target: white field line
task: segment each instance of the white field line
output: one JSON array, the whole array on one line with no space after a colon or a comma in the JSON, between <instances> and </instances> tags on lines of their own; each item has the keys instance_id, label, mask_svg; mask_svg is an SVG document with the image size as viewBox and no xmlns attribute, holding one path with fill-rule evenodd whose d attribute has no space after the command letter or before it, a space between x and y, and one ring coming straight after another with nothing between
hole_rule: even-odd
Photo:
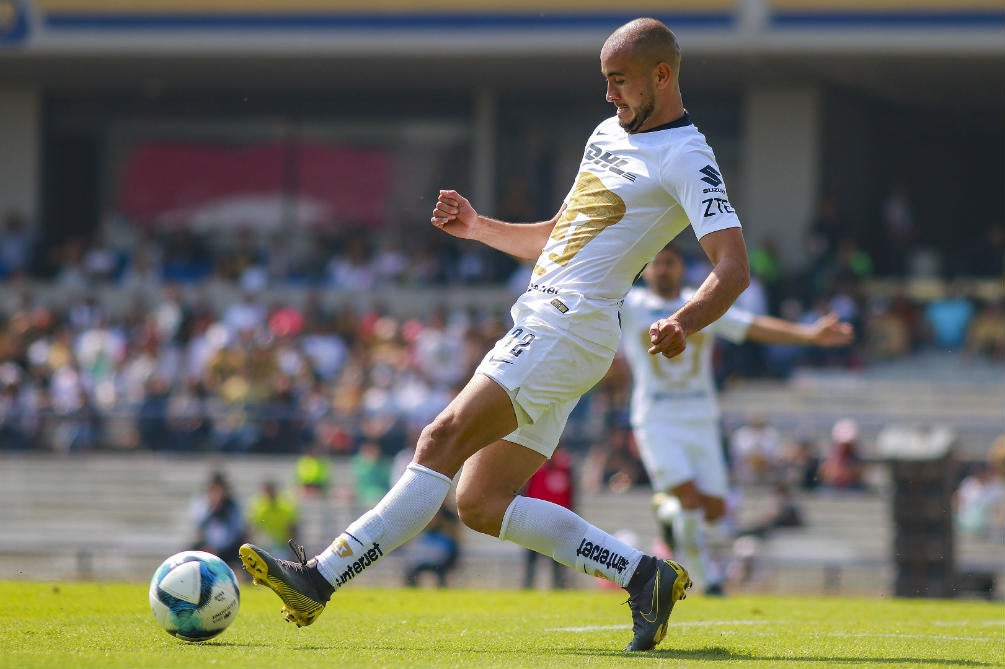
<instances>
[{"instance_id":1,"label":"white field line","mask_svg":"<svg viewBox=\"0 0 1005 669\"><path fill-rule=\"evenodd\" d=\"M759 625L777 624L786 621L774 620L734 620L730 621L708 621L686 622L672 622L671 625L676 628L679 627L728 626ZM545 630L551 632L587 632L622 629L628 625L608 625L606 626L593 626L553 628Z\"/></svg>"},{"instance_id":2,"label":"white field line","mask_svg":"<svg viewBox=\"0 0 1005 669\"><path fill-rule=\"evenodd\" d=\"M808 629L806 634L810 636L823 637L856 638L908 638L1003 643L1001 638L942 635L893 633L862 633L816 632ZM742 626L772 625L792 622L779 620L733 620L731 621L713 621L677 622L671 623L672 628L721 626L719 627ZM550 632L589 632L626 629L627 625L608 625L604 626L592 626L551 628L544 630ZM752 636L776 636L772 633L743 630L741 633ZM976 624L991 626L1005 624L1000 621L982 621ZM939 625L966 625L975 623L961 622L935 622ZM723 633L732 633L729 629Z\"/></svg>"}]
</instances>

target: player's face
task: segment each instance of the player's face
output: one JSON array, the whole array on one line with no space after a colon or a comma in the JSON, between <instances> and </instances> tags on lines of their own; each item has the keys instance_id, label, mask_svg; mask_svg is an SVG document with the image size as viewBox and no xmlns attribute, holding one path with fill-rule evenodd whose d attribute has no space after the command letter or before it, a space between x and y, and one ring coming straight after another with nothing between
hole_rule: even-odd
<instances>
[{"instance_id":1,"label":"player's face","mask_svg":"<svg viewBox=\"0 0 1005 669\"><path fill-rule=\"evenodd\" d=\"M606 50L601 55L602 72L607 81L606 99L616 106L619 125L629 133L634 133L647 128L647 122L654 113L656 96L655 77L655 69L645 67L635 59L629 57L623 49L609 54Z\"/></svg>"},{"instance_id":2,"label":"player's face","mask_svg":"<svg viewBox=\"0 0 1005 669\"><path fill-rule=\"evenodd\" d=\"M673 298L679 295L685 267L681 257L673 251L660 251L643 272L643 277L648 287L659 296L666 298Z\"/></svg>"}]
</instances>

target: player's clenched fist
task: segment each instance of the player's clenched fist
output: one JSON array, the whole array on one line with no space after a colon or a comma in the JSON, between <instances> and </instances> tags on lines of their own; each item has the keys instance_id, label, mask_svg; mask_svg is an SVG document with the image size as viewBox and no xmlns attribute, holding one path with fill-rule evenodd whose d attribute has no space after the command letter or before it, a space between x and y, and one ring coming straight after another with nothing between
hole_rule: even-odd
<instances>
[{"instance_id":1,"label":"player's clenched fist","mask_svg":"<svg viewBox=\"0 0 1005 669\"><path fill-rule=\"evenodd\" d=\"M431 218L431 223L435 226L454 236L462 238L471 238L473 227L478 222L478 215L467 199L454 190L440 190Z\"/></svg>"},{"instance_id":2,"label":"player's clenched fist","mask_svg":"<svg viewBox=\"0 0 1005 669\"><path fill-rule=\"evenodd\" d=\"M651 345L647 352L651 354L661 354L671 359L683 352L686 347L686 335L684 330L676 320L669 318L664 318L653 323L649 331Z\"/></svg>"}]
</instances>

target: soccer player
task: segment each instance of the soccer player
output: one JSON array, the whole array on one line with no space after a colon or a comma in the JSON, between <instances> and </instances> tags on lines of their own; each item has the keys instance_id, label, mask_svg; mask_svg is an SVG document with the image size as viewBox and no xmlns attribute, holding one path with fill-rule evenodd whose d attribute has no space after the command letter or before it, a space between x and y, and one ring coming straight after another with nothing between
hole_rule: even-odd
<instances>
[{"instance_id":1,"label":"soccer player","mask_svg":"<svg viewBox=\"0 0 1005 669\"><path fill-rule=\"evenodd\" d=\"M718 335L737 343L747 339L766 344L794 344L830 347L847 345L853 338L852 327L830 313L809 324L799 324L769 316L755 315L732 306L721 318L689 336L683 353L673 358L649 355L649 329L652 319L684 308L695 293L681 286L686 265L680 252L671 244L660 251L641 274L647 286L633 288L628 294L622 311L624 356L633 376L630 420L640 455L653 486L656 515L678 558L686 561L697 582L705 587L706 594L721 594L722 573L710 558L702 522L713 524L724 516L728 482L727 467L723 453L711 360L714 337Z\"/></svg>"},{"instance_id":2,"label":"soccer player","mask_svg":"<svg viewBox=\"0 0 1005 669\"><path fill-rule=\"evenodd\" d=\"M691 582L682 565L642 553L559 505L516 494L557 446L568 416L580 397L604 376L618 351L620 306L638 273L665 244L691 225L714 269L686 305L651 322L648 354L673 357L685 350L686 338L719 318L749 283L747 253L738 219L726 198L713 152L684 109L678 79L680 51L676 37L661 21L638 18L618 28L604 43L600 56L607 98L617 113L599 125L588 140L576 179L561 208L550 221L510 224L479 215L467 199L454 190L441 190L430 219L434 226L456 237L476 240L508 254L537 262L528 288L511 309L514 327L488 352L465 387L420 434L412 463L386 496L311 560L299 549L300 562L279 560L253 545L242 545L240 556L255 580L273 589L285 603L286 619L307 626L319 615L332 594L424 528L443 503L456 473L464 466L455 491L460 518L468 527L535 550L583 573L606 578L627 589L634 630L627 651L650 650L665 637L670 612Z\"/></svg>"}]
</instances>

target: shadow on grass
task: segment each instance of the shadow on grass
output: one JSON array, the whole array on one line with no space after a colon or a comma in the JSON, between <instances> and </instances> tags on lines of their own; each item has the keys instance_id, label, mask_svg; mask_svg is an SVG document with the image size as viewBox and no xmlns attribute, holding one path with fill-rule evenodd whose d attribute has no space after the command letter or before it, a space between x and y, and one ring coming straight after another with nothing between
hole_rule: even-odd
<instances>
[{"instance_id":1,"label":"shadow on grass","mask_svg":"<svg viewBox=\"0 0 1005 669\"><path fill-rule=\"evenodd\" d=\"M847 657L804 655L780 656L740 653L719 647L696 649L663 649L634 653L612 649L608 650L588 649L580 647L554 648L551 654L572 656L622 658L648 658L713 662L752 662L759 661L777 663L772 666L784 667L784 662L818 662L823 667L867 663L871 665L902 664L918 667L950 666L955 667L1002 667L996 663L950 658L939 659L906 657L867 658L860 656ZM298 645L289 649L300 652L315 652L319 651L338 652L349 650L344 646L336 643L322 644ZM197 645L252 648L272 645L266 642L244 642L211 640ZM422 651L434 654L447 651L437 651L430 648L406 647L399 645L385 645L370 645L373 650L404 651ZM510 651L502 651L498 648L486 648L484 652L496 658L505 654L525 655L527 648L514 648ZM480 650L470 647L465 653L478 655Z\"/></svg>"},{"instance_id":2,"label":"shadow on grass","mask_svg":"<svg viewBox=\"0 0 1005 669\"><path fill-rule=\"evenodd\" d=\"M781 663L788 661L811 662L819 662L823 667L844 664L857 664L868 663L872 665L895 664L906 664L911 666L996 667L1002 666L996 663L950 658L940 659L904 657L866 658L861 656L847 657L803 655L782 656L762 655L735 652L720 647L697 649L660 649L630 654L623 651L600 651L577 648L569 648L564 651L572 655L622 657L648 657L664 659L725 662L730 661L742 661L747 662L758 661Z\"/></svg>"}]
</instances>

